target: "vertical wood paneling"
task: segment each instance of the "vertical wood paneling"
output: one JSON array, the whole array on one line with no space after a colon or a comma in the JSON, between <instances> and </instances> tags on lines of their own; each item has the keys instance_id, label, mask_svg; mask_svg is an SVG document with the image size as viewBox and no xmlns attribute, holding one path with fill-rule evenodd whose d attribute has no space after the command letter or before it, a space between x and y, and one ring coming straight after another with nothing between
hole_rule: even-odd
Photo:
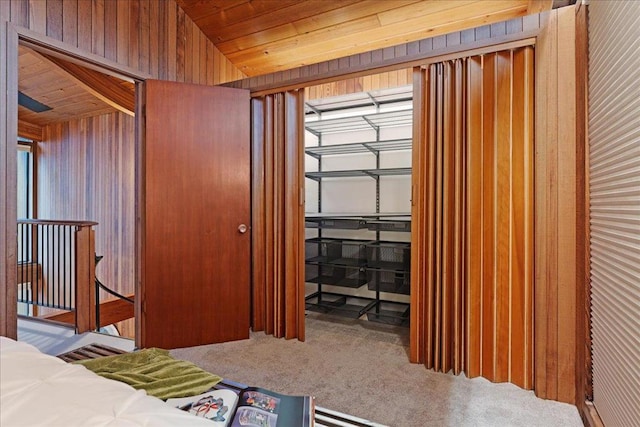
<instances>
[{"instance_id":1,"label":"vertical wood paneling","mask_svg":"<svg viewBox=\"0 0 640 427\"><path fill-rule=\"evenodd\" d=\"M148 65L147 72L152 75L159 76L159 65L158 67L159 56L151 54L153 52L159 52L158 44L160 40L165 37L165 32L159 33L159 26L163 19L159 15L159 6L160 2L150 1L148 13L149 17L149 24L148 37L145 38L148 39L148 56L147 63Z\"/></svg>"},{"instance_id":2,"label":"vertical wood paneling","mask_svg":"<svg viewBox=\"0 0 640 427\"><path fill-rule=\"evenodd\" d=\"M11 0L7 3L9 3L11 14L11 21L17 25L24 26L29 26L29 3L25 1L21 0Z\"/></svg>"},{"instance_id":3,"label":"vertical wood paneling","mask_svg":"<svg viewBox=\"0 0 640 427\"><path fill-rule=\"evenodd\" d=\"M557 151L559 166L557 177L560 191L558 195L558 218L571 218L571 226L558 226L558 255L571 253L572 263L558 263L558 378L558 395L572 403L576 403L575 388L576 307L576 267L578 262L576 229L578 225L576 214L576 203L577 183L583 179L577 175L576 164L576 99L575 60L576 56L575 37L575 8L566 8L559 12L558 39L558 66L562 68L562 73L568 77L558 79L558 105L558 111L572 119L559 121L557 139L560 143ZM565 301L572 301L567 306Z\"/></svg>"},{"instance_id":4,"label":"vertical wood paneling","mask_svg":"<svg viewBox=\"0 0 640 427\"><path fill-rule=\"evenodd\" d=\"M178 38L178 10L182 10L173 2L166 3L167 15L167 53L166 57L167 67L167 74L166 79L171 80L178 80L177 73L177 66L178 54L177 50Z\"/></svg>"},{"instance_id":5,"label":"vertical wood paneling","mask_svg":"<svg viewBox=\"0 0 640 427\"><path fill-rule=\"evenodd\" d=\"M103 0L92 0L92 40L91 38L92 53L102 56L105 56L105 5Z\"/></svg>"},{"instance_id":6,"label":"vertical wood paneling","mask_svg":"<svg viewBox=\"0 0 640 427\"><path fill-rule=\"evenodd\" d=\"M77 47L85 51L90 52L92 51L92 12L92 1L78 1L78 8L77 25L78 31L78 42Z\"/></svg>"},{"instance_id":7,"label":"vertical wood paneling","mask_svg":"<svg viewBox=\"0 0 640 427\"><path fill-rule=\"evenodd\" d=\"M130 8L127 0L117 0L117 25L116 29L117 39L117 62L124 65L129 65L129 60L128 50L129 42L129 12Z\"/></svg>"},{"instance_id":8,"label":"vertical wood paneling","mask_svg":"<svg viewBox=\"0 0 640 427\"><path fill-rule=\"evenodd\" d=\"M168 9L169 5L165 2L153 2L155 10L156 22L149 31L154 31L159 37L151 39L151 48L152 52L167 52L168 48ZM152 75L155 65L157 72L158 79L166 80L168 73L167 55L151 55L151 61Z\"/></svg>"},{"instance_id":9,"label":"vertical wood paneling","mask_svg":"<svg viewBox=\"0 0 640 427\"><path fill-rule=\"evenodd\" d=\"M46 35L57 40L62 40L63 36L63 0L47 0L46 4L47 16Z\"/></svg>"},{"instance_id":10,"label":"vertical wood paneling","mask_svg":"<svg viewBox=\"0 0 640 427\"><path fill-rule=\"evenodd\" d=\"M212 84L212 77L214 76L215 62L215 56L213 46L210 44L206 44L206 78L207 84Z\"/></svg>"},{"instance_id":11,"label":"vertical wood paneling","mask_svg":"<svg viewBox=\"0 0 640 427\"><path fill-rule=\"evenodd\" d=\"M139 44L141 23L140 10L140 1L133 1L129 3L129 22L123 24L129 26L128 51L128 62L129 66L135 69L139 69L139 54L140 48Z\"/></svg>"},{"instance_id":12,"label":"vertical wood paneling","mask_svg":"<svg viewBox=\"0 0 640 427\"><path fill-rule=\"evenodd\" d=\"M150 4L149 0L140 0L139 13L139 52L138 57L139 65L138 69L147 73L149 72L149 59L150 55L149 51L150 33L149 34L150 26ZM154 38L158 36L154 36Z\"/></svg>"},{"instance_id":13,"label":"vertical wood paneling","mask_svg":"<svg viewBox=\"0 0 640 427\"><path fill-rule=\"evenodd\" d=\"M97 277L109 287L123 294L134 293L133 285L135 252L134 241L135 232L134 209L134 119L122 112L45 126L45 142L38 143L38 158L41 169L38 175L38 201L39 217L51 219L74 219L78 218L94 220L100 224L96 228L96 254L104 256L96 271ZM105 293L101 293L101 299L112 298ZM132 329L120 332L132 334Z\"/></svg>"},{"instance_id":14,"label":"vertical wood paneling","mask_svg":"<svg viewBox=\"0 0 640 427\"><path fill-rule=\"evenodd\" d=\"M43 34L46 34L47 17L46 12L46 7L43 7L43 2L39 0L29 0L29 20L28 27L33 30ZM70 27L75 23L69 22ZM68 18L69 21L71 18Z\"/></svg>"},{"instance_id":15,"label":"vertical wood paneling","mask_svg":"<svg viewBox=\"0 0 640 427\"><path fill-rule=\"evenodd\" d=\"M187 52L186 47L187 32L186 31L186 21L185 23L186 16L183 10L178 7L176 14L177 18L176 35L176 81L185 82L185 74L186 76L185 65Z\"/></svg>"},{"instance_id":16,"label":"vertical wood paneling","mask_svg":"<svg viewBox=\"0 0 640 427\"><path fill-rule=\"evenodd\" d=\"M582 178L577 175L576 165L575 78L575 12L573 7L554 10L545 15L547 19L536 48L536 126L535 183L536 199L535 286L535 388L537 396L570 403L576 403L575 349L576 317L576 266L578 262L577 247L576 191Z\"/></svg>"},{"instance_id":17,"label":"vertical wood paneling","mask_svg":"<svg viewBox=\"0 0 640 427\"><path fill-rule=\"evenodd\" d=\"M64 1L62 5L63 9L63 34L62 41L71 45L77 47L78 43L78 0L72 0L70 1Z\"/></svg>"},{"instance_id":18,"label":"vertical wood paneling","mask_svg":"<svg viewBox=\"0 0 640 427\"><path fill-rule=\"evenodd\" d=\"M117 45L118 41L117 36L117 31L105 31L104 40L104 57L113 61L117 61ZM117 28L117 2L108 0L104 4L104 29L113 28Z\"/></svg>"}]
</instances>

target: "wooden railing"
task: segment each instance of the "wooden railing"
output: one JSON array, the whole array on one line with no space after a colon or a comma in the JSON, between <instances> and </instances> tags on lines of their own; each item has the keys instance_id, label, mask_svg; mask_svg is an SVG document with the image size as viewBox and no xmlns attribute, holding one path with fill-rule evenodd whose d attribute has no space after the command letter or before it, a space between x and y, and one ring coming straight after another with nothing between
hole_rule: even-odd
<instances>
[{"instance_id":1,"label":"wooden railing","mask_svg":"<svg viewBox=\"0 0 640 427\"><path fill-rule=\"evenodd\" d=\"M17 268L18 302L27 305L29 315L44 317L48 314L63 313L73 313L77 334L96 329L95 253L95 232L93 228L98 223L89 221L18 220L18 261Z\"/></svg>"}]
</instances>

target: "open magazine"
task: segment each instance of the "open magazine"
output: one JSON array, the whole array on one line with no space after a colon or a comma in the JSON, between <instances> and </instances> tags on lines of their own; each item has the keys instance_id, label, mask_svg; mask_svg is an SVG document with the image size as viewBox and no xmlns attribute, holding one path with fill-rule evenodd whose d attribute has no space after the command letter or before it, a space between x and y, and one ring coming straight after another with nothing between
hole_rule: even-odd
<instances>
[{"instance_id":1,"label":"open magazine","mask_svg":"<svg viewBox=\"0 0 640 427\"><path fill-rule=\"evenodd\" d=\"M209 391L199 395L182 398L173 398L166 401L170 405L189 412L197 416L204 417L212 421L212 425L238 427L286 427L291 426L312 427L314 415L313 397L308 396L296 396L284 395L265 389L254 387L245 387L240 389L234 388L223 388Z\"/></svg>"}]
</instances>

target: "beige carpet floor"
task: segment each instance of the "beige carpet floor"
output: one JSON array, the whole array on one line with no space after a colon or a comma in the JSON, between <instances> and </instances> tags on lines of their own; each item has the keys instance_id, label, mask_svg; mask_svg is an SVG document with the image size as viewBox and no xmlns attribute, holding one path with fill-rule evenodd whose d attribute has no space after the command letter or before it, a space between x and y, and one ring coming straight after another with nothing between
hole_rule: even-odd
<instances>
[{"instance_id":1,"label":"beige carpet floor","mask_svg":"<svg viewBox=\"0 0 640 427\"><path fill-rule=\"evenodd\" d=\"M252 333L249 340L172 350L173 356L191 361L209 371L234 381L266 388L287 394L316 396L316 405L350 414L389 426L400 427L443 426L517 426L571 427L583 425L575 406L537 398L534 394L507 383L495 384L481 378L467 379L464 375L456 376L432 372L421 365L408 363L408 329L359 320L348 319L310 313L306 318L307 341L277 339L260 332Z\"/></svg>"}]
</instances>

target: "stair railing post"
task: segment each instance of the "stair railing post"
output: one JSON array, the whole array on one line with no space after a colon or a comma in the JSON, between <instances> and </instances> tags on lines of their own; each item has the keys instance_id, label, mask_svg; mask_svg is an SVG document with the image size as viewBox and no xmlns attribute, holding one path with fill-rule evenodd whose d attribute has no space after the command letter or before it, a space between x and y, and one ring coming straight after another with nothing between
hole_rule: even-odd
<instances>
[{"instance_id":1,"label":"stair railing post","mask_svg":"<svg viewBox=\"0 0 640 427\"><path fill-rule=\"evenodd\" d=\"M75 267L76 283L75 295L76 333L80 334L89 331L95 330L96 326L96 302L95 279L95 232L91 226L82 225L77 227L76 232L76 263Z\"/></svg>"}]
</instances>

